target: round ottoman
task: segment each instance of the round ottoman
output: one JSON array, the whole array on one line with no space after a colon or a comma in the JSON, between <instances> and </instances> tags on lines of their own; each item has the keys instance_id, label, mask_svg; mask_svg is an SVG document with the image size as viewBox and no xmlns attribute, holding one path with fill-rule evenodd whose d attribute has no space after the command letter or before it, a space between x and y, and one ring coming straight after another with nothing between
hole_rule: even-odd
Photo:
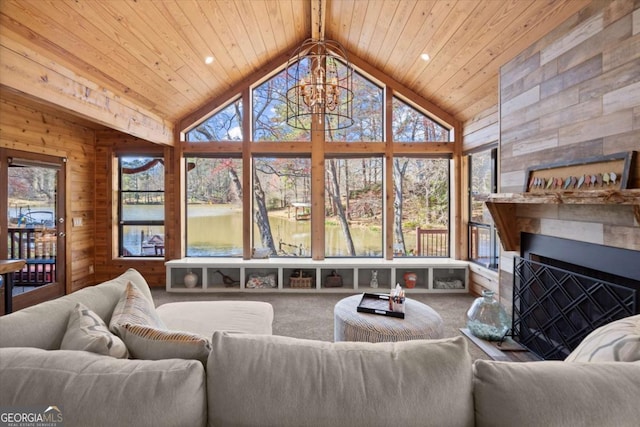
<instances>
[{"instance_id":1,"label":"round ottoman","mask_svg":"<svg viewBox=\"0 0 640 427\"><path fill-rule=\"evenodd\" d=\"M334 341L394 342L421 339L437 339L443 337L443 322L441 316L429 306L409 298L405 299L405 319L375 314L358 312L357 307L362 298L361 294L348 297L341 300L334 306Z\"/></svg>"}]
</instances>

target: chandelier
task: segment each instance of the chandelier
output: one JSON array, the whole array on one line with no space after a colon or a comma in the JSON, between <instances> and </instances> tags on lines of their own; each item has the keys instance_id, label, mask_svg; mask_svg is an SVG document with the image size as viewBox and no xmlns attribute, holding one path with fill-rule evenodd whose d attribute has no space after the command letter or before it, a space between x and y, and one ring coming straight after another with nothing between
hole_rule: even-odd
<instances>
[{"instance_id":1,"label":"chandelier","mask_svg":"<svg viewBox=\"0 0 640 427\"><path fill-rule=\"evenodd\" d=\"M299 129L310 130L314 119L320 125L324 118L324 130L327 131L347 128L355 122L352 117L353 107L353 90L352 81L353 69L347 57L345 49L337 42L329 40L306 39L288 60L286 70L286 99L287 109L286 120L288 125Z\"/></svg>"}]
</instances>

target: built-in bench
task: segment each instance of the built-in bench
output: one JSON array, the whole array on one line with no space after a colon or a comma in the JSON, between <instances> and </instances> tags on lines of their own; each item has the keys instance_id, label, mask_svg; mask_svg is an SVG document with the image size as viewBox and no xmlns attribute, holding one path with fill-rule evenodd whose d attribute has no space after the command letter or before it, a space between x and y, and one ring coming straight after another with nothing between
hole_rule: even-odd
<instances>
[{"instance_id":1,"label":"built-in bench","mask_svg":"<svg viewBox=\"0 0 640 427\"><path fill-rule=\"evenodd\" d=\"M166 290L172 292L194 292L255 291L260 290L294 292L385 292L397 283L405 287L404 274L414 273L417 279L415 287L409 290L416 293L439 292L455 292L468 293L469 283L467 262L445 258L428 258L410 257L387 260L376 258L341 258L316 261L306 258L275 258L245 260L238 258L184 258L166 262ZM342 287L331 287L326 278L334 273L341 277ZM185 276L190 272L198 277L193 288L187 279L185 284ZM264 278L265 287L255 288L256 278ZM371 287L373 276L377 277L378 287ZM308 280L290 280L302 277Z\"/></svg>"}]
</instances>

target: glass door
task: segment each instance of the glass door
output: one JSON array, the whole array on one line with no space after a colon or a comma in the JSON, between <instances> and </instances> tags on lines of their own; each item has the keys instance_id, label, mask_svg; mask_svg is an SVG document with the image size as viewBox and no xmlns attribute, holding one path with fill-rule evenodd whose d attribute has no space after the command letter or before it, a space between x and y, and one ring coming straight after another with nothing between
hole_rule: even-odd
<instances>
[{"instance_id":1,"label":"glass door","mask_svg":"<svg viewBox=\"0 0 640 427\"><path fill-rule=\"evenodd\" d=\"M63 295L65 291L65 244L66 224L64 214L64 159L16 151L6 150L3 157L2 181L6 182L6 197L3 201L7 212L3 234L6 234L6 252L2 254L4 259L24 259L26 263L23 270L13 273L12 311L15 311L28 306Z\"/></svg>"}]
</instances>

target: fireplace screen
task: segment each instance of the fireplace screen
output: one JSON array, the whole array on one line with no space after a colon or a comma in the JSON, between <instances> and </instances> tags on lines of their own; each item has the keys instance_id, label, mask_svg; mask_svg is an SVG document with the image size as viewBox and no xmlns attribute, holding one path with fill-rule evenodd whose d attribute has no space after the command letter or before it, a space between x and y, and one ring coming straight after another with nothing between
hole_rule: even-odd
<instances>
[{"instance_id":1,"label":"fireplace screen","mask_svg":"<svg viewBox=\"0 0 640 427\"><path fill-rule=\"evenodd\" d=\"M636 290L522 258L516 256L514 266L513 311L513 339L544 359L563 360L593 330L612 321L636 314Z\"/></svg>"}]
</instances>

